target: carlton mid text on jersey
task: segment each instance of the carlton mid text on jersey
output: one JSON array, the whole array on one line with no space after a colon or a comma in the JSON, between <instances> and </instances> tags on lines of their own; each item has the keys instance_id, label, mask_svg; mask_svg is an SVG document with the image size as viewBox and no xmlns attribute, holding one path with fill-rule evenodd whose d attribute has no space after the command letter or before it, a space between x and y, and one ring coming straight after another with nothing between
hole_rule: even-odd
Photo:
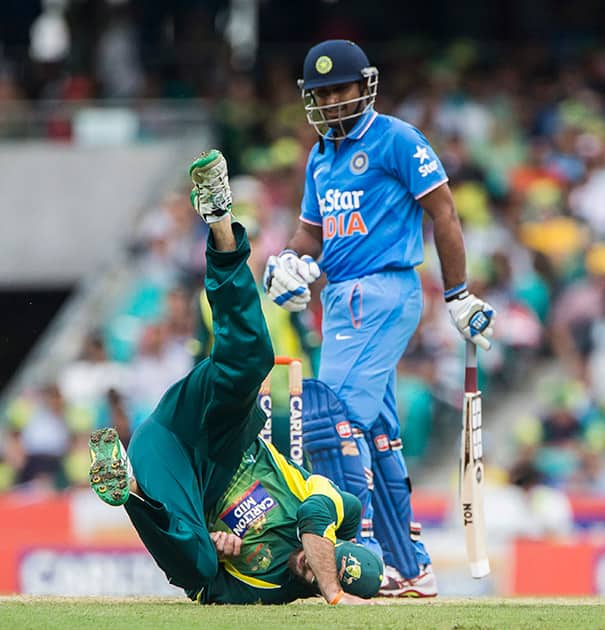
<instances>
[{"instance_id":1,"label":"carlton mid text on jersey","mask_svg":"<svg viewBox=\"0 0 605 630\"><path fill-rule=\"evenodd\" d=\"M399 119L369 110L361 118L336 152L333 142L327 141L322 154L317 143L312 150L307 163L305 189L300 220L323 228L323 268L330 282L337 282L383 271L411 268L423 261L422 219L423 210L418 200L448 180L441 163L423 134L413 126Z\"/></svg>"}]
</instances>

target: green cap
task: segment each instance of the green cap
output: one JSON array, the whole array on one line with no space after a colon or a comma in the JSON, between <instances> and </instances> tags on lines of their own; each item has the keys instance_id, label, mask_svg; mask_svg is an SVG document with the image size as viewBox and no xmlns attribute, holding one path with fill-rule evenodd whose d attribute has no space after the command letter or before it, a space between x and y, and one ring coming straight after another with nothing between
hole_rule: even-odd
<instances>
[{"instance_id":1,"label":"green cap","mask_svg":"<svg viewBox=\"0 0 605 630\"><path fill-rule=\"evenodd\" d=\"M345 541L337 541L335 548L337 572L342 587L345 592L364 598L370 598L376 595L380 587L383 576L383 565L380 557L362 545Z\"/></svg>"}]
</instances>

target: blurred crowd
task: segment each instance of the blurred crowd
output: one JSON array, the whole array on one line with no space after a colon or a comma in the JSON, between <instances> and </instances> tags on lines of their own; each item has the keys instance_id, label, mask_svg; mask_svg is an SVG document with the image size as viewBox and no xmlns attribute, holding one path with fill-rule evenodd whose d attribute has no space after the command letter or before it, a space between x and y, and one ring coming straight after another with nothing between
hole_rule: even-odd
<instances>
[{"instance_id":1,"label":"blurred crowd","mask_svg":"<svg viewBox=\"0 0 605 630\"><path fill-rule=\"evenodd\" d=\"M605 49L585 46L568 55L556 55L545 46L488 47L466 39L435 49L420 43L402 48L366 45L381 71L377 110L405 119L424 131L444 163L464 229L471 289L496 307L498 316L493 350L481 354L481 388L493 400L510 398L543 364L558 361L561 377L543 387L509 422L513 456L502 476L515 484L536 483L566 491L605 495L605 312ZM99 426L116 425L124 441L153 408L163 391L209 351L213 338L203 291L205 228L190 209L184 182L147 212L131 242L137 276L101 329L91 330L79 357L48 383L15 399L6 412L7 435L0 460L0 489L37 486L62 487L87 483L87 432ZM229 65L227 49L217 41L213 63L192 65L186 46L174 52L173 64L154 69L140 58L146 42L133 49L132 20L137 3L108 3L104 31L93 40L94 74L87 77L85 93L76 90L77 74L67 72L77 39L70 39L70 54L50 63L61 71L41 84L20 82L7 63L0 73L0 109L16 105L16 97L70 99L72 94L89 97L204 96L210 104L219 144L229 160L236 216L248 226L253 248L251 267L260 285L265 258L281 250L297 221L307 152L316 138L305 122L296 81L303 59L277 55L248 70ZM463 347L443 305L441 280L429 220L426 224L426 261L420 269L424 290L424 317L399 368L398 390L404 449L412 465L429 466L429 456L450 447L459 425ZM307 376L316 373L321 324L320 287L315 286L310 310L295 317L263 300L277 354L304 357ZM277 370L273 388L277 413L287 404L286 377ZM199 19L208 44L217 39L211 24Z\"/></svg>"}]
</instances>

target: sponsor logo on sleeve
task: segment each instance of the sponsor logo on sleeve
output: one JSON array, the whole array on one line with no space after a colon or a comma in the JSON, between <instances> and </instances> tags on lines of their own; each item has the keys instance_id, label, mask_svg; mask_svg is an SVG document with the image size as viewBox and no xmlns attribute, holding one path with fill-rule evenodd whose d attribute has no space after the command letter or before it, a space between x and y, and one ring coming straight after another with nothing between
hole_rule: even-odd
<instances>
[{"instance_id":1,"label":"sponsor logo on sleeve","mask_svg":"<svg viewBox=\"0 0 605 630\"><path fill-rule=\"evenodd\" d=\"M436 160L434 160L429 163L425 165L421 166L420 166L418 170L422 177L425 177L431 173L437 170L438 166Z\"/></svg>"},{"instance_id":2,"label":"sponsor logo on sleeve","mask_svg":"<svg viewBox=\"0 0 605 630\"><path fill-rule=\"evenodd\" d=\"M277 502L270 496L258 480L240 497L230 506L220 514L219 518L231 529L234 534L241 538L243 538L248 529L254 526L259 519L263 519L268 512L277 506Z\"/></svg>"},{"instance_id":3,"label":"sponsor logo on sleeve","mask_svg":"<svg viewBox=\"0 0 605 630\"><path fill-rule=\"evenodd\" d=\"M423 147L419 145L416 145L416 153L412 156L417 159L418 159L421 165L425 163L424 162L429 160L428 147Z\"/></svg>"},{"instance_id":4,"label":"sponsor logo on sleeve","mask_svg":"<svg viewBox=\"0 0 605 630\"><path fill-rule=\"evenodd\" d=\"M420 164L418 171L423 178L427 176L438 169L437 159L430 160L429 151L428 147L424 146L416 145L416 153L414 153L412 157L418 159ZM424 164L426 160L428 163Z\"/></svg>"}]
</instances>

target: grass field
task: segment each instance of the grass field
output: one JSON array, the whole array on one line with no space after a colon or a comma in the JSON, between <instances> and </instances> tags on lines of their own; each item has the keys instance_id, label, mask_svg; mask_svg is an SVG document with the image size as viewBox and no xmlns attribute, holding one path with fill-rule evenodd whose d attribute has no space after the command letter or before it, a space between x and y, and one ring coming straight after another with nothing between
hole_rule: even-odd
<instances>
[{"instance_id":1,"label":"grass field","mask_svg":"<svg viewBox=\"0 0 605 630\"><path fill-rule=\"evenodd\" d=\"M0 629L67 629L109 628L113 630L146 628L177 629L198 628L213 630L244 630L288 628L292 630L329 630L333 628L374 630L384 628L437 629L533 629L537 628L585 630L590 629L605 629L605 598L567 599L443 599L432 601L383 601L385 605L361 607L329 607L316 600L281 606L198 606L181 599L132 599L58 598L18 596L0 598Z\"/></svg>"}]
</instances>

